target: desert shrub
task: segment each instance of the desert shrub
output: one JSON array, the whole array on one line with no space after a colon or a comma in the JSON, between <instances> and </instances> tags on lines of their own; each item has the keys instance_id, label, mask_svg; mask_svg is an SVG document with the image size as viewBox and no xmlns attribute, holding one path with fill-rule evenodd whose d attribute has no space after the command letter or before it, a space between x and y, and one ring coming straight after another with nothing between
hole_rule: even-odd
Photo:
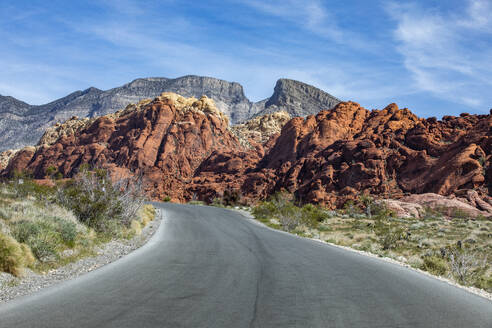
<instances>
[{"instance_id":1,"label":"desert shrub","mask_svg":"<svg viewBox=\"0 0 492 328\"><path fill-rule=\"evenodd\" d=\"M358 199L365 211L366 216L370 218L372 217L373 205L375 204L374 201L373 197L369 196L370 195L362 194L364 195L360 195Z\"/></svg>"},{"instance_id":2,"label":"desert shrub","mask_svg":"<svg viewBox=\"0 0 492 328\"><path fill-rule=\"evenodd\" d=\"M78 234L77 227L75 223L65 220L57 219L58 228L56 229L59 233L61 238L65 245L66 245L70 247L74 247Z\"/></svg>"},{"instance_id":3,"label":"desert shrub","mask_svg":"<svg viewBox=\"0 0 492 328\"><path fill-rule=\"evenodd\" d=\"M388 250L396 248L399 245L400 241L407 239L408 235L405 230L400 227L390 226L392 225L388 223L378 214L374 227L374 231L383 250Z\"/></svg>"},{"instance_id":4,"label":"desert shrub","mask_svg":"<svg viewBox=\"0 0 492 328\"><path fill-rule=\"evenodd\" d=\"M210 204L211 206L220 207L225 207L223 203L223 199L219 197L215 197Z\"/></svg>"},{"instance_id":5,"label":"desert shrub","mask_svg":"<svg viewBox=\"0 0 492 328\"><path fill-rule=\"evenodd\" d=\"M279 207L276 217L278 219L283 230L288 231L292 231L299 226L302 221L302 212L296 206L291 203L286 203Z\"/></svg>"},{"instance_id":6,"label":"desert shrub","mask_svg":"<svg viewBox=\"0 0 492 328\"><path fill-rule=\"evenodd\" d=\"M451 275L458 281L463 284L468 285L472 284L478 280L480 280L488 269L487 258L482 256L476 252L467 249L465 248L455 247L448 250L447 255L449 263Z\"/></svg>"},{"instance_id":7,"label":"desert shrub","mask_svg":"<svg viewBox=\"0 0 492 328\"><path fill-rule=\"evenodd\" d=\"M31 265L35 261L30 250L27 246L19 243L13 238L0 232L0 271L6 272L17 276L21 275L23 271L24 267Z\"/></svg>"},{"instance_id":8,"label":"desert shrub","mask_svg":"<svg viewBox=\"0 0 492 328\"><path fill-rule=\"evenodd\" d=\"M47 200L52 199L55 193L55 188L48 186L39 184L35 182L30 178L26 176L16 178L11 181L8 186L13 192L16 198L22 198L33 197L39 200Z\"/></svg>"},{"instance_id":9,"label":"desert shrub","mask_svg":"<svg viewBox=\"0 0 492 328\"><path fill-rule=\"evenodd\" d=\"M348 200L344 205L343 207L344 213L350 217L354 217L354 216L362 213L361 209L356 204L353 200Z\"/></svg>"},{"instance_id":10,"label":"desert shrub","mask_svg":"<svg viewBox=\"0 0 492 328\"><path fill-rule=\"evenodd\" d=\"M227 206L233 206L239 204L241 200L241 194L239 190L233 189L226 189L223 194L222 201L223 199L223 204Z\"/></svg>"},{"instance_id":11,"label":"desert shrub","mask_svg":"<svg viewBox=\"0 0 492 328\"><path fill-rule=\"evenodd\" d=\"M140 235L142 231L142 225L139 221L135 220L132 220L130 226L133 233L137 235Z\"/></svg>"},{"instance_id":12,"label":"desert shrub","mask_svg":"<svg viewBox=\"0 0 492 328\"><path fill-rule=\"evenodd\" d=\"M154 220L156 215L156 210L153 205L147 204L146 204L140 209L139 213L141 220L142 225L145 226L150 222Z\"/></svg>"},{"instance_id":13,"label":"desert shrub","mask_svg":"<svg viewBox=\"0 0 492 328\"><path fill-rule=\"evenodd\" d=\"M73 211L76 217L83 223L99 232L111 234L117 234L121 227L129 227L132 220L136 218L138 213L144 202L144 197L142 183L141 179L127 178L113 180L105 170L100 170L90 171L84 168L74 178L74 179L63 187L58 194L58 201L65 207Z\"/></svg>"},{"instance_id":14,"label":"desert shrub","mask_svg":"<svg viewBox=\"0 0 492 328\"><path fill-rule=\"evenodd\" d=\"M391 217L395 217L396 215L394 212L387 207L386 203L382 202L375 202L371 207L371 213L373 218L377 220L380 219L386 219Z\"/></svg>"},{"instance_id":15,"label":"desert shrub","mask_svg":"<svg viewBox=\"0 0 492 328\"><path fill-rule=\"evenodd\" d=\"M308 226L313 228L317 227L319 223L329 218L329 215L324 211L318 207L311 204L307 204L302 207L301 212L302 210L302 223L307 225Z\"/></svg>"},{"instance_id":16,"label":"desert shrub","mask_svg":"<svg viewBox=\"0 0 492 328\"><path fill-rule=\"evenodd\" d=\"M57 235L53 233L48 232L48 233L39 234L31 237L27 240L28 245L30 246L35 257L42 261L48 258L52 257L56 257L59 253L57 251L60 245L60 241Z\"/></svg>"},{"instance_id":17,"label":"desert shrub","mask_svg":"<svg viewBox=\"0 0 492 328\"><path fill-rule=\"evenodd\" d=\"M253 216L257 219L261 221L265 221L269 219L274 217L278 212L278 210L274 203L270 202L261 202L261 203L254 207L252 211Z\"/></svg>"},{"instance_id":18,"label":"desert shrub","mask_svg":"<svg viewBox=\"0 0 492 328\"><path fill-rule=\"evenodd\" d=\"M442 259L444 258L433 255L431 256L425 256L423 259L422 269L436 275L442 276L445 275L448 270L448 265L445 259Z\"/></svg>"},{"instance_id":19,"label":"desert shrub","mask_svg":"<svg viewBox=\"0 0 492 328\"><path fill-rule=\"evenodd\" d=\"M274 219L278 220L282 229L286 231L294 231L298 226L303 225L313 228L317 227L319 223L330 217L329 214L320 208L311 204L307 204L301 207L295 205L292 200L293 196L285 193L277 193L271 197L269 201L265 202L262 202L253 208L252 214L259 220L264 222L270 219Z\"/></svg>"},{"instance_id":20,"label":"desert shrub","mask_svg":"<svg viewBox=\"0 0 492 328\"><path fill-rule=\"evenodd\" d=\"M51 177L49 178L54 178L57 173L59 173L57 168L54 166L48 166L45 171L46 176Z\"/></svg>"},{"instance_id":21,"label":"desert shrub","mask_svg":"<svg viewBox=\"0 0 492 328\"><path fill-rule=\"evenodd\" d=\"M476 282L473 284L477 287L485 290L489 292L491 292L492 290L492 275L488 274L490 275L483 275L477 278Z\"/></svg>"},{"instance_id":22,"label":"desert shrub","mask_svg":"<svg viewBox=\"0 0 492 328\"><path fill-rule=\"evenodd\" d=\"M56 217L48 217L40 219L30 220L21 220L11 224L11 231L13 236L20 242L29 245L36 258L42 260L48 257L54 256L58 256L58 251L66 247L73 248L79 234L77 226L74 222Z\"/></svg>"},{"instance_id":23,"label":"desert shrub","mask_svg":"<svg viewBox=\"0 0 492 328\"><path fill-rule=\"evenodd\" d=\"M404 233L402 229L394 228L386 231L380 234L380 238L379 240L383 250L387 250L395 248L398 246L398 242L405 239L405 237Z\"/></svg>"}]
</instances>

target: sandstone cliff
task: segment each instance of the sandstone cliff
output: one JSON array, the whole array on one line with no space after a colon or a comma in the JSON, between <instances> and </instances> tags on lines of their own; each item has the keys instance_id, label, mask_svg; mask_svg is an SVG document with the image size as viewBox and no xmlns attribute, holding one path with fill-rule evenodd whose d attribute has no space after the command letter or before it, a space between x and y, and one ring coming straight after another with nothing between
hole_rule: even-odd
<instances>
[{"instance_id":1,"label":"sandstone cliff","mask_svg":"<svg viewBox=\"0 0 492 328\"><path fill-rule=\"evenodd\" d=\"M82 164L106 168L113 174L121 175L136 174L143 174L150 195L156 197L169 194L173 199L181 200L185 198L184 191L195 170L212 151L235 149L239 144L236 138L228 129L228 118L216 108L214 102L205 96L199 99L182 97L171 93L164 93L151 101L144 101L121 112L100 117L93 120L72 120L58 127L58 136L55 142L51 131L47 142L36 147L28 147L18 152L11 160L6 172L11 174L16 170L29 171L37 178L45 177L48 167L53 166L66 177L72 176Z\"/></svg>"}]
</instances>

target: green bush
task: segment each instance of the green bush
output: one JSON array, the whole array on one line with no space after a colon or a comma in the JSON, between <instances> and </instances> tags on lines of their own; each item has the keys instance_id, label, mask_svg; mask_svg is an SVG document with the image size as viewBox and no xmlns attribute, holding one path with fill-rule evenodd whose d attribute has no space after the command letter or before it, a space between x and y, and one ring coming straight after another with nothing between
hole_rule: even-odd
<instances>
[{"instance_id":1,"label":"green bush","mask_svg":"<svg viewBox=\"0 0 492 328\"><path fill-rule=\"evenodd\" d=\"M19 221L12 224L11 228L13 236L20 242L29 245L37 259L42 260L51 256L58 256L58 250L65 248L64 246L72 248L75 246L76 239L78 235L76 224L69 221L54 217L50 217L42 220L36 220L32 221L24 220Z\"/></svg>"},{"instance_id":2,"label":"green bush","mask_svg":"<svg viewBox=\"0 0 492 328\"><path fill-rule=\"evenodd\" d=\"M292 200L292 196L284 193L277 193L271 197L270 201L262 202L253 208L253 214L255 218L261 221L266 222L271 219L275 219L278 220L283 230L292 231L300 225L305 225L309 227L314 228L318 226L319 222L329 218L329 214L318 207L311 204L307 204L302 207L295 206Z\"/></svg>"},{"instance_id":3,"label":"green bush","mask_svg":"<svg viewBox=\"0 0 492 328\"><path fill-rule=\"evenodd\" d=\"M403 229L399 227L395 227L388 223L378 215L376 221L374 228L374 231L377 237L379 242L384 250L388 250L393 249L397 247L400 241L407 239L407 233Z\"/></svg>"},{"instance_id":4,"label":"green bush","mask_svg":"<svg viewBox=\"0 0 492 328\"><path fill-rule=\"evenodd\" d=\"M35 236L30 237L27 242L36 258L42 261L50 257L57 257L58 253L57 251L60 246L60 240L56 234L52 232L47 232L45 233L39 234Z\"/></svg>"},{"instance_id":5,"label":"green bush","mask_svg":"<svg viewBox=\"0 0 492 328\"><path fill-rule=\"evenodd\" d=\"M329 217L327 213L326 213L318 207L311 204L306 204L301 209L303 214L302 221L302 223L307 225L308 226L313 228L317 227L320 222L322 222Z\"/></svg>"},{"instance_id":6,"label":"green bush","mask_svg":"<svg viewBox=\"0 0 492 328\"><path fill-rule=\"evenodd\" d=\"M261 203L253 208L252 213L255 218L261 221L265 221L277 215L278 211L278 210L274 203L270 202L261 202Z\"/></svg>"},{"instance_id":7,"label":"green bush","mask_svg":"<svg viewBox=\"0 0 492 328\"><path fill-rule=\"evenodd\" d=\"M59 232L60 236L64 243L66 245L70 247L74 247L78 234L77 227L75 223L65 220L58 219L58 227L57 231Z\"/></svg>"},{"instance_id":8,"label":"green bush","mask_svg":"<svg viewBox=\"0 0 492 328\"><path fill-rule=\"evenodd\" d=\"M423 258L423 262L422 269L431 273L435 275L443 276L447 273L448 269L448 264L445 259L442 258L434 255L432 256L426 256Z\"/></svg>"}]
</instances>

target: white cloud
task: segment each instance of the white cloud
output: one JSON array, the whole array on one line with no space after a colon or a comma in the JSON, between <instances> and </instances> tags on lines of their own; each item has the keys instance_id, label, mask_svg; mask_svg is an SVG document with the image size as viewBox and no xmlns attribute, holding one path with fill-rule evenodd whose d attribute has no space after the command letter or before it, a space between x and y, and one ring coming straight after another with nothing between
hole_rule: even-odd
<instances>
[{"instance_id":1,"label":"white cloud","mask_svg":"<svg viewBox=\"0 0 492 328\"><path fill-rule=\"evenodd\" d=\"M417 90L427 91L441 98L460 103L466 106L479 108L492 99L489 95L492 82L489 77L492 72L491 52L490 43L480 41L488 38L481 29L490 23L489 14L485 10L489 4L480 0L468 1L464 16L459 17L449 14L445 14L429 9L425 10L415 5L403 5L392 3L387 8L389 13L397 22L397 26L394 32L394 36L398 43L398 50L403 57L403 63L412 76Z\"/></svg>"},{"instance_id":2,"label":"white cloud","mask_svg":"<svg viewBox=\"0 0 492 328\"><path fill-rule=\"evenodd\" d=\"M470 0L467 10L468 17L464 20L459 20L458 23L464 26L475 29L481 29L485 32L492 33L492 5L490 0Z\"/></svg>"}]
</instances>

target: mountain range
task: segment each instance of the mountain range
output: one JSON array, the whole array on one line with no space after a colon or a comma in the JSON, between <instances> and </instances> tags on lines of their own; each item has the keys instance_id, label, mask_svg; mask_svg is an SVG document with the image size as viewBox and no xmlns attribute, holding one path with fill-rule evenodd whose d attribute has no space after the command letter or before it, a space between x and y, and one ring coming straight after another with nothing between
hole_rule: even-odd
<instances>
[{"instance_id":1,"label":"mountain range","mask_svg":"<svg viewBox=\"0 0 492 328\"><path fill-rule=\"evenodd\" d=\"M183 96L200 98L203 94L213 99L218 109L227 115L231 124L242 122L252 117L277 111L281 109L286 111L292 116L305 116L316 113L321 109L331 109L341 101L337 98L313 86L297 81L286 79L279 79L276 84L273 95L269 98L258 102L252 102L245 96L243 88L239 83L226 81L214 78L189 75L173 79L165 78L140 78L122 86L111 89L105 91L92 87L82 91L76 91L64 97L44 105L31 105L9 96L0 96L0 152L9 149L17 149L29 145L35 145L47 128L75 116L80 118L95 117L113 113L124 108L131 103L136 103L145 98L153 98L164 92L174 92Z\"/></svg>"}]
</instances>

